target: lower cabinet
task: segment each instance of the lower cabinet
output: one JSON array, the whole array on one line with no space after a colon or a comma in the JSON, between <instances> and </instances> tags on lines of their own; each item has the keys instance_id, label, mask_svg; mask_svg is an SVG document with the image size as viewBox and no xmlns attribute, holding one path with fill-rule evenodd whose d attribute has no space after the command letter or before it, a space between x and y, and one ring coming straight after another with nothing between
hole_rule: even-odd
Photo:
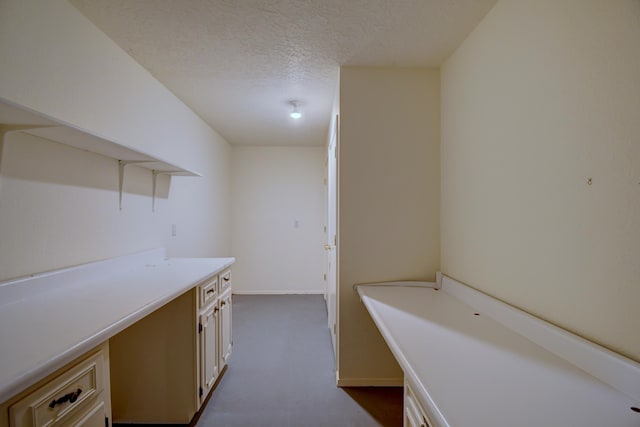
<instances>
[{"instance_id":1,"label":"lower cabinet","mask_svg":"<svg viewBox=\"0 0 640 427\"><path fill-rule=\"evenodd\" d=\"M110 338L110 345L112 408L114 423L158 423L188 424L200 405L198 390L199 385L197 360L198 342L196 300L196 290L192 289Z\"/></svg>"},{"instance_id":2,"label":"lower cabinet","mask_svg":"<svg viewBox=\"0 0 640 427\"><path fill-rule=\"evenodd\" d=\"M0 402L0 427L110 427L112 423L153 424L189 424L211 393L231 354L232 346L232 307L231 270L227 269L214 275L114 336L106 342L5 402Z\"/></svg>"},{"instance_id":3,"label":"lower cabinet","mask_svg":"<svg viewBox=\"0 0 640 427\"><path fill-rule=\"evenodd\" d=\"M430 427L431 425L425 411L420 404L415 395L408 381L405 378L404 395L404 427Z\"/></svg>"},{"instance_id":4,"label":"lower cabinet","mask_svg":"<svg viewBox=\"0 0 640 427\"><path fill-rule=\"evenodd\" d=\"M231 287L220 297L219 277L225 276L225 283L230 284L231 272L225 269L221 274L210 277L194 288L134 324L110 339L111 355L111 379L113 420L119 423L162 424L189 424L213 389L231 352Z\"/></svg>"},{"instance_id":5,"label":"lower cabinet","mask_svg":"<svg viewBox=\"0 0 640 427\"><path fill-rule=\"evenodd\" d=\"M102 427L110 425L111 411L109 381L109 345L105 343L19 395L2 406L2 414L8 413L8 420L4 418L0 425L7 425L13 427L79 426L88 427ZM8 411L4 410L6 405Z\"/></svg>"},{"instance_id":6,"label":"lower cabinet","mask_svg":"<svg viewBox=\"0 0 640 427\"><path fill-rule=\"evenodd\" d=\"M200 363L200 402L204 403L219 376L227 363L232 351L232 295L230 285L231 271L227 270L219 275L218 283L220 287L214 297L201 298L205 293L201 292L199 325Z\"/></svg>"}]
</instances>

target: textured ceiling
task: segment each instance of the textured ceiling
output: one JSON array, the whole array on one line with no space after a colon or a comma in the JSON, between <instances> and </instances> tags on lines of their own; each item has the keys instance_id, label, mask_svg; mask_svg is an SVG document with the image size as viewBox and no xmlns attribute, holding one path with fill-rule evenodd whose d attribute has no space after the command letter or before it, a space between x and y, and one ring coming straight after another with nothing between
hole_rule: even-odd
<instances>
[{"instance_id":1,"label":"textured ceiling","mask_svg":"<svg viewBox=\"0 0 640 427\"><path fill-rule=\"evenodd\" d=\"M72 4L231 143L238 145L290 145L297 146L324 145L326 137L340 65L393 66L438 66L462 41L494 4L496 0L174 0L71 0ZM298 100L303 117L296 121L289 117L291 100Z\"/></svg>"}]
</instances>

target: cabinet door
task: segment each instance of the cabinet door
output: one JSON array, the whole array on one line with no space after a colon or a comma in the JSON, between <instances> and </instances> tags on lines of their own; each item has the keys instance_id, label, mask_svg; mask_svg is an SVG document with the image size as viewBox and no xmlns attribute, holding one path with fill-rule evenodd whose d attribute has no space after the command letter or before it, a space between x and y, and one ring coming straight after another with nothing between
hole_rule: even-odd
<instances>
[{"instance_id":1,"label":"cabinet door","mask_svg":"<svg viewBox=\"0 0 640 427\"><path fill-rule=\"evenodd\" d=\"M214 384L218 376L219 371L218 358L218 335L217 331L219 310L216 303L214 304L201 313L199 330L200 332L200 382L202 390L200 398L202 403L207 396L211 388Z\"/></svg>"},{"instance_id":2,"label":"cabinet door","mask_svg":"<svg viewBox=\"0 0 640 427\"><path fill-rule=\"evenodd\" d=\"M220 304L220 310L221 314L220 323L220 368L224 367L227 363L232 351L232 297L230 289L221 297Z\"/></svg>"}]
</instances>

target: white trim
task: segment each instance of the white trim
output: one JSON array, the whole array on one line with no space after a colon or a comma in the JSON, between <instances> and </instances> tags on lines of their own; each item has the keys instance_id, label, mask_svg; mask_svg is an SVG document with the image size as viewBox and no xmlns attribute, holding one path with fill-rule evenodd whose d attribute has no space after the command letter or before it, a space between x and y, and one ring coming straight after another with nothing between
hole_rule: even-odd
<instances>
[{"instance_id":1,"label":"white trim","mask_svg":"<svg viewBox=\"0 0 640 427\"><path fill-rule=\"evenodd\" d=\"M640 364L538 318L472 288L444 275L442 281L444 291L452 295L549 351L559 356L595 377L635 399L640 401Z\"/></svg>"},{"instance_id":2,"label":"white trim","mask_svg":"<svg viewBox=\"0 0 640 427\"><path fill-rule=\"evenodd\" d=\"M322 290L238 290L234 289L232 294L241 295L290 295L294 294L307 295L320 295L325 292Z\"/></svg>"},{"instance_id":3,"label":"white trim","mask_svg":"<svg viewBox=\"0 0 640 427\"><path fill-rule=\"evenodd\" d=\"M337 379L337 387L404 387L404 377L398 378L353 378Z\"/></svg>"}]
</instances>

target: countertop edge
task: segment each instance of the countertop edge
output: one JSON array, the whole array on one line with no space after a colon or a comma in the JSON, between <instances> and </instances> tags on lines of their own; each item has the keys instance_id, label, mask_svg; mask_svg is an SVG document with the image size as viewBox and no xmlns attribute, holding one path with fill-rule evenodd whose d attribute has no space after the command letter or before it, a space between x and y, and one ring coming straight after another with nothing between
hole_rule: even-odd
<instances>
[{"instance_id":1,"label":"countertop edge","mask_svg":"<svg viewBox=\"0 0 640 427\"><path fill-rule=\"evenodd\" d=\"M429 409L430 421L435 425L432 427L450 427L450 425L435 403L432 397L428 392L416 374L414 370L401 351L392 334L380 317L380 316L374 305L369 303L368 297L360 289L366 289L367 285L358 285L357 291L363 304L364 304L371 316L376 326L380 331L397 361L400 365L405 375L409 377L408 379L421 404L425 406Z\"/></svg>"},{"instance_id":2,"label":"countertop edge","mask_svg":"<svg viewBox=\"0 0 640 427\"><path fill-rule=\"evenodd\" d=\"M635 412L638 401L617 378L622 372L629 378L627 382L640 378L636 363L602 349L597 345L575 337L566 331L561 334L541 319L523 315L516 309L492 299L484 294L462 295L457 283L450 278L441 292L433 292L433 298L422 299L423 291L404 286L386 287L359 285L357 289L361 301L405 374L406 379L434 426L450 426L449 421L456 417L456 425L462 420L472 425L480 419L495 425L511 425L521 413L520 403L533 401L546 404L551 416L530 418L536 422L558 421L563 425L604 425L605 420L616 420L621 425L638 425L628 407ZM505 416L494 417L495 411L488 411L479 419L477 411L466 411L464 417L459 413L465 402L476 402L480 396L485 408L494 408L497 401L514 410ZM610 375L599 377L574 358L585 358L584 346L589 346L590 364ZM507 378L490 391L476 384L491 384L492 378ZM423 334L416 345L416 327L424 327L427 339ZM420 356L428 347L435 348L431 358ZM548 399L548 390L555 385L561 390ZM455 389L467 392L454 398L450 392ZM537 383L527 378L527 372L535 372ZM513 313L521 317L522 324L514 324L517 318ZM585 404L592 409L584 412ZM516 380L511 380L510 372L514 374Z\"/></svg>"},{"instance_id":3,"label":"countertop edge","mask_svg":"<svg viewBox=\"0 0 640 427\"><path fill-rule=\"evenodd\" d=\"M219 258L197 258L223 261L222 265L218 266L210 272L179 288L154 300L108 326L91 336L82 340L66 350L32 369L21 373L15 378L0 385L0 402L4 402L35 384L79 357L91 350L141 319L174 299L185 292L193 288L209 277L231 266L236 260L232 257L221 257ZM170 258L166 261L197 259L195 258Z\"/></svg>"}]
</instances>

